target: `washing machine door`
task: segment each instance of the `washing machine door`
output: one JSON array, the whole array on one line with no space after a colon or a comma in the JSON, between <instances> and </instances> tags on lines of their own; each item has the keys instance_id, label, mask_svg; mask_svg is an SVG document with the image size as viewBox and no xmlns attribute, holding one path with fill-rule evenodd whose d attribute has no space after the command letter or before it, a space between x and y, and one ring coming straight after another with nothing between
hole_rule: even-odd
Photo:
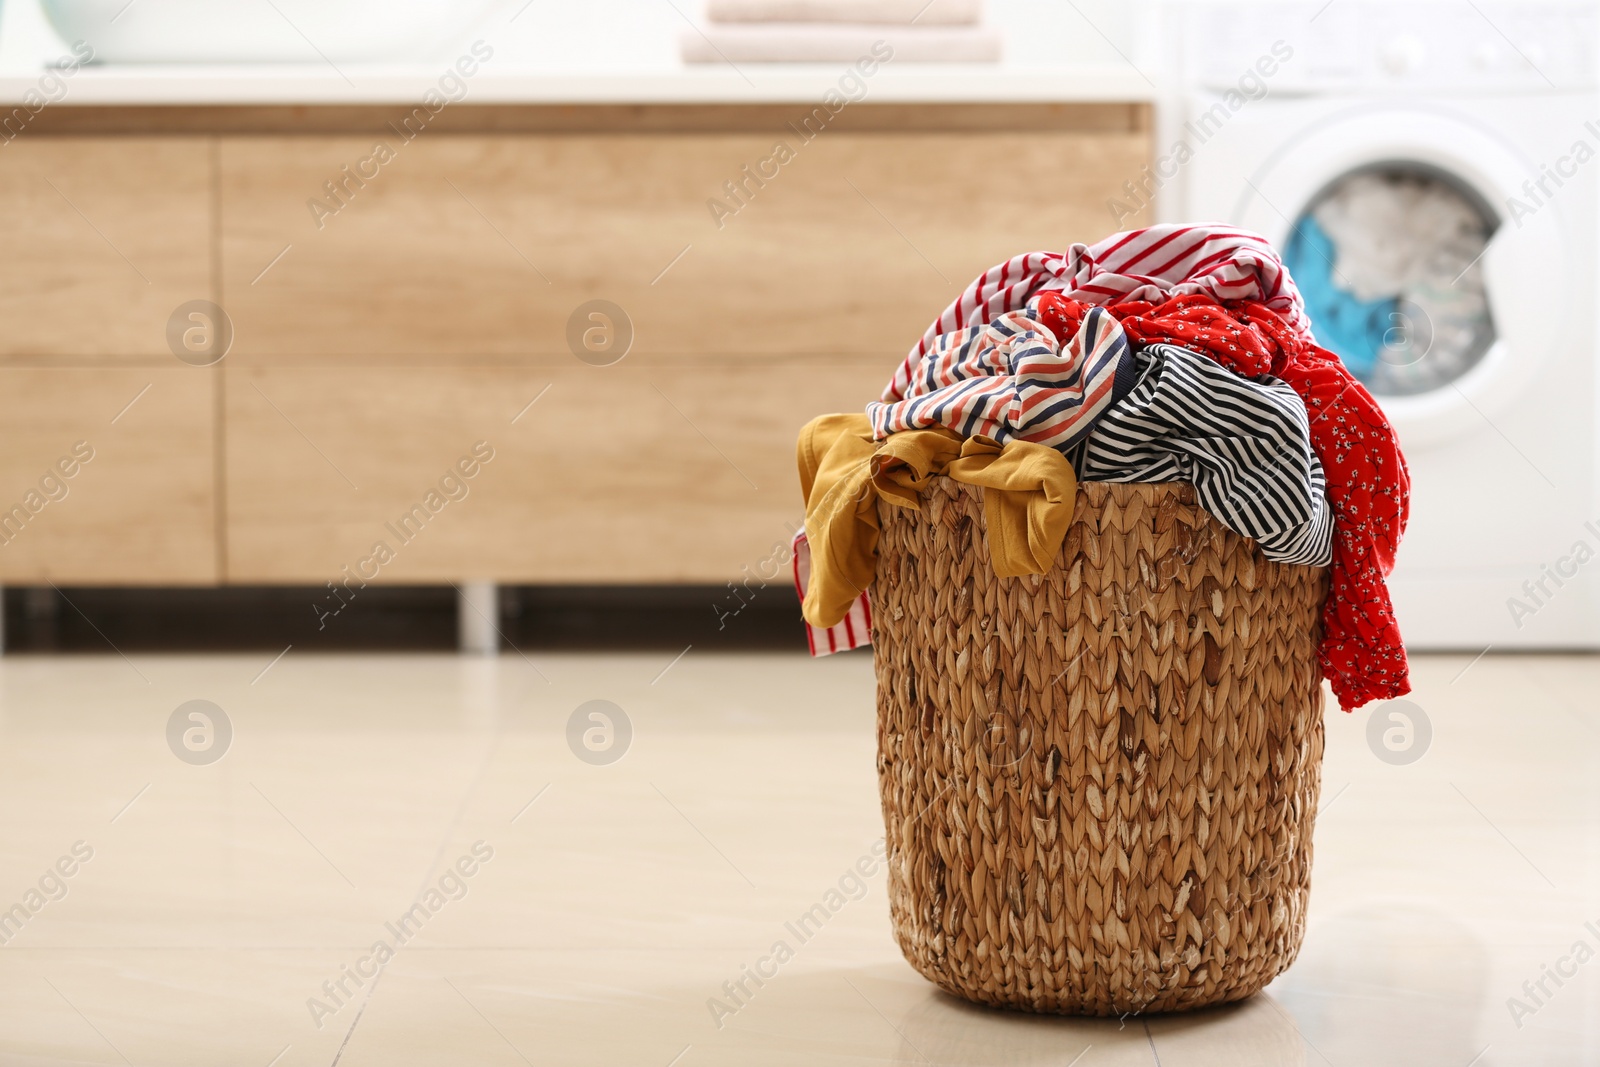
<instances>
[{"instance_id":1,"label":"washing machine door","mask_svg":"<svg viewBox=\"0 0 1600 1067\"><path fill-rule=\"evenodd\" d=\"M1246 181L1232 216L1238 224L1265 234L1280 248L1304 295L1321 343L1333 349L1376 396L1408 444L1430 444L1481 430L1484 421L1517 400L1557 344L1572 304L1568 250L1554 181L1546 180L1547 195L1524 185L1539 176L1493 132L1447 110L1369 102L1338 111L1295 131Z\"/></svg>"}]
</instances>

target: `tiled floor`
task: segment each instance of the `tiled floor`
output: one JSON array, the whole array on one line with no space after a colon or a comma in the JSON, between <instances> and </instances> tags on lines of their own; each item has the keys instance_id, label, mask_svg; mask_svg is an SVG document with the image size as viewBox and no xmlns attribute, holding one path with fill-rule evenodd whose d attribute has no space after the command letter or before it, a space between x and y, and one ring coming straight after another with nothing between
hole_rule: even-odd
<instances>
[{"instance_id":1,"label":"tiled floor","mask_svg":"<svg viewBox=\"0 0 1600 1067\"><path fill-rule=\"evenodd\" d=\"M1366 716L1332 713L1309 937L1299 962L1264 995L1231 1010L1117 1022L1027 1017L975 1009L938 994L902 961L889 933L881 873L735 1012L716 1020L708 1005L864 854L880 834L874 773L870 659L710 655L683 656L369 657L262 657L10 657L0 664L0 910L19 902L37 912L0 947L0 1065L81 1064L403 1067L414 1064L711 1065L923 1064L1502 1067L1600 1065L1600 932L1600 658L1422 658L1414 698L1434 727L1428 754L1410 765L1385 764L1367 745ZM633 735L620 762L591 765L569 748L567 720L582 702L612 700L630 719ZM166 735L174 708L195 698L223 708L234 732L225 757L206 765L178 759ZM441 891L377 978L351 979L414 901Z\"/></svg>"}]
</instances>

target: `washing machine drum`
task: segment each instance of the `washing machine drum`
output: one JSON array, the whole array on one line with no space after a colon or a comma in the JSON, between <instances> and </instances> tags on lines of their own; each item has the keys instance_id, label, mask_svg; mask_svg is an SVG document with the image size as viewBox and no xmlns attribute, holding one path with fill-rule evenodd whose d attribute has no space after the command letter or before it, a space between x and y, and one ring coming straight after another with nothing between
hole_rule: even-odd
<instances>
[{"instance_id":1,"label":"washing machine drum","mask_svg":"<svg viewBox=\"0 0 1600 1067\"><path fill-rule=\"evenodd\" d=\"M1471 191L1444 174L1422 166L1393 164L1358 168L1335 179L1308 203L1292 225L1283 256L1301 291L1320 343L1337 353L1352 373L1377 396L1404 396L1436 391L1466 374L1489 352L1497 337L1480 262L1498 224L1493 212Z\"/></svg>"},{"instance_id":2,"label":"washing machine drum","mask_svg":"<svg viewBox=\"0 0 1600 1067\"><path fill-rule=\"evenodd\" d=\"M1230 220L1276 242L1305 298L1314 335L1368 385L1410 448L1475 435L1543 378L1555 352L1570 350L1569 335L1579 322L1563 198L1578 205L1585 183L1572 183L1553 201L1510 215L1510 206L1531 177L1529 166L1492 127L1433 106L1360 102L1307 123L1279 140L1244 183Z\"/></svg>"}]
</instances>

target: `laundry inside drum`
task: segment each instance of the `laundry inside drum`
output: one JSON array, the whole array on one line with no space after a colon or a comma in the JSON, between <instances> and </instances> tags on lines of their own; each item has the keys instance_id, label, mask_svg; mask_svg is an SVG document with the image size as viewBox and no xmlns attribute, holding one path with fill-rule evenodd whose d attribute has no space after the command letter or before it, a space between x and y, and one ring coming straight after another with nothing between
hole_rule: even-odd
<instances>
[{"instance_id":1,"label":"laundry inside drum","mask_svg":"<svg viewBox=\"0 0 1600 1067\"><path fill-rule=\"evenodd\" d=\"M1485 290L1482 257L1498 223L1490 207L1447 177L1428 168L1394 164L1353 171L1332 183L1313 199L1295 224L1283 256L1302 293L1318 343L1338 354L1348 369L1375 394L1397 396L1427 393L1460 378L1484 357L1497 336Z\"/></svg>"}]
</instances>

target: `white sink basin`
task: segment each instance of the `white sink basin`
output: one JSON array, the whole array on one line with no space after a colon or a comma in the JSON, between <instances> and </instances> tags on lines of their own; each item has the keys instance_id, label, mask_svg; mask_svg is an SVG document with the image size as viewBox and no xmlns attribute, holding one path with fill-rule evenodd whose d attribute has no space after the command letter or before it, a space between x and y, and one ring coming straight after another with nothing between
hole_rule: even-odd
<instances>
[{"instance_id":1,"label":"white sink basin","mask_svg":"<svg viewBox=\"0 0 1600 1067\"><path fill-rule=\"evenodd\" d=\"M41 0L47 18L67 42L85 41L93 48L95 61L122 63L225 63L246 62L319 63L403 61L432 58L464 36L472 20L483 12L489 0Z\"/></svg>"}]
</instances>

